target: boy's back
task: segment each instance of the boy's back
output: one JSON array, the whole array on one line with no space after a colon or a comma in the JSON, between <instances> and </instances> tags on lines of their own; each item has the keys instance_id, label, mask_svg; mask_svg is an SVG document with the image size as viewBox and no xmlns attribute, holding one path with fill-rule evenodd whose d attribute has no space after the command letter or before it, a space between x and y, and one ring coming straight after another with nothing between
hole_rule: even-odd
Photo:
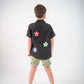
<instances>
[{"instance_id":1,"label":"boy's back","mask_svg":"<svg viewBox=\"0 0 84 84\"><path fill-rule=\"evenodd\" d=\"M43 20L38 20L35 22L30 24L27 31L27 36L31 38L32 38L32 46L31 47L30 54L36 58L41 59L47 59L51 57L51 43L50 39L54 37L55 35L54 31L53 30L53 29L50 24L47 23Z\"/></svg>"}]
</instances>

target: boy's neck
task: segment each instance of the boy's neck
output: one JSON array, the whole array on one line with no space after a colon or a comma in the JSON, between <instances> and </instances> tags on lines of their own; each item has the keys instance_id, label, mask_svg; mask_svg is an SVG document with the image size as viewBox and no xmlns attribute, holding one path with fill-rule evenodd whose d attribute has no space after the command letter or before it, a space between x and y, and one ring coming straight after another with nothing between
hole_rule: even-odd
<instances>
[{"instance_id":1,"label":"boy's neck","mask_svg":"<svg viewBox=\"0 0 84 84\"><path fill-rule=\"evenodd\" d=\"M37 20L44 20L44 18L37 18Z\"/></svg>"}]
</instances>

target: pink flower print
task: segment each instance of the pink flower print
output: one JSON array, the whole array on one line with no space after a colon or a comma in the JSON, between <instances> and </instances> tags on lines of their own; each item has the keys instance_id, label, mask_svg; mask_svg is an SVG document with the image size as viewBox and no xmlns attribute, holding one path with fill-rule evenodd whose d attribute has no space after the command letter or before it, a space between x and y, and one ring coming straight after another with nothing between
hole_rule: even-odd
<instances>
[{"instance_id":1,"label":"pink flower print","mask_svg":"<svg viewBox=\"0 0 84 84\"><path fill-rule=\"evenodd\" d=\"M34 36L38 36L39 32L37 31L33 33L36 35Z\"/></svg>"}]
</instances>

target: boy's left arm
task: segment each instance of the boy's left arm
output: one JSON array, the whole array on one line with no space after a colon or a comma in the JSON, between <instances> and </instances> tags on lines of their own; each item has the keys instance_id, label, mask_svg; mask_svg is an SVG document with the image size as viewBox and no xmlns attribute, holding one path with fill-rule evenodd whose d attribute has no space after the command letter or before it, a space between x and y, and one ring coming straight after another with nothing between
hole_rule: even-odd
<instances>
[{"instance_id":1,"label":"boy's left arm","mask_svg":"<svg viewBox=\"0 0 84 84\"><path fill-rule=\"evenodd\" d=\"M32 39L30 38L28 38L28 56L31 56L30 53L31 48L32 44Z\"/></svg>"},{"instance_id":2,"label":"boy's left arm","mask_svg":"<svg viewBox=\"0 0 84 84\"><path fill-rule=\"evenodd\" d=\"M51 58L53 53L53 52L54 40L53 38L49 39L51 40Z\"/></svg>"}]
</instances>

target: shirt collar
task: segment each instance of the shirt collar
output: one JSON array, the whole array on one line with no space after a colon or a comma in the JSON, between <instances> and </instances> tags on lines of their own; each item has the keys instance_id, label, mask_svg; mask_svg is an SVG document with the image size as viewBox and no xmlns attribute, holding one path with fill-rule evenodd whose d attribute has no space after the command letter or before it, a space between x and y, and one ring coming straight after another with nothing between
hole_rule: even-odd
<instances>
[{"instance_id":1,"label":"shirt collar","mask_svg":"<svg viewBox=\"0 0 84 84\"><path fill-rule=\"evenodd\" d=\"M36 20L36 22L44 22L45 24L45 21L43 20Z\"/></svg>"}]
</instances>

